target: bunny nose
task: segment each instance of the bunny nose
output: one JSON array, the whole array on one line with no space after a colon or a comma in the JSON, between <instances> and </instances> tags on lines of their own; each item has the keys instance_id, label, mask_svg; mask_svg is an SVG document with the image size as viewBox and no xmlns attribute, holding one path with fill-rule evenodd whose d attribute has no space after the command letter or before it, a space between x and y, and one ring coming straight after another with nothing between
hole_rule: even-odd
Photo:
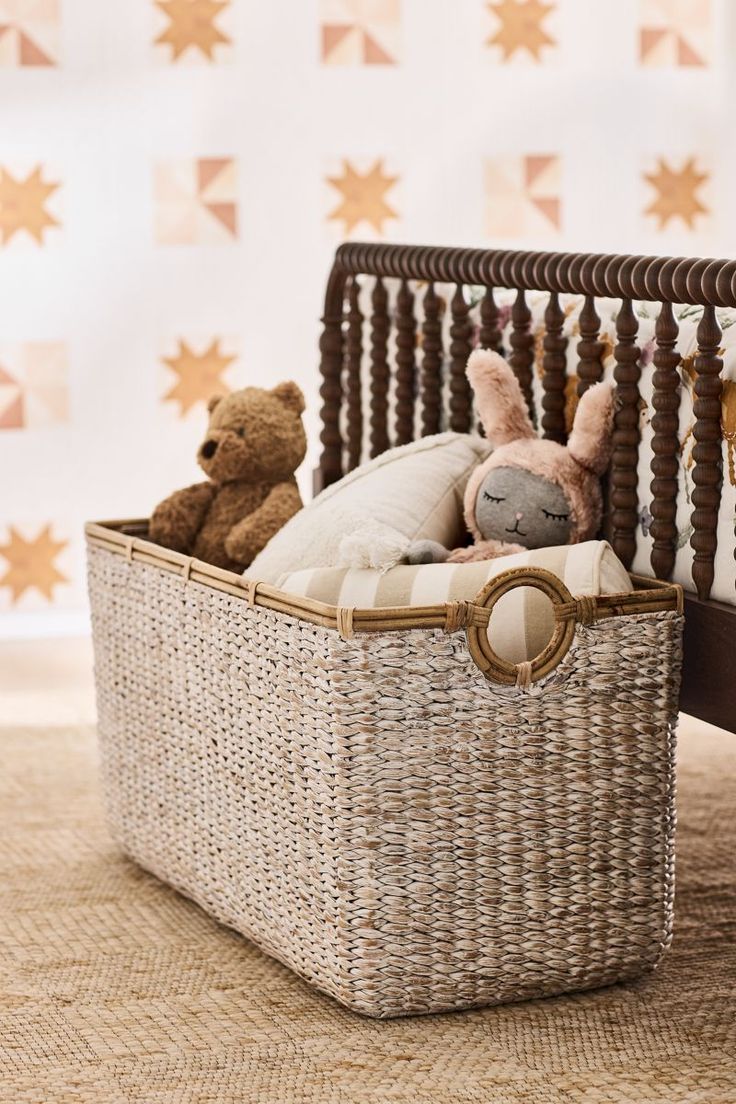
<instances>
[{"instance_id":1,"label":"bunny nose","mask_svg":"<svg viewBox=\"0 0 736 1104\"><path fill-rule=\"evenodd\" d=\"M516 513L515 517L517 521L521 521L523 518L523 513L519 512L520 513Z\"/></svg>"}]
</instances>

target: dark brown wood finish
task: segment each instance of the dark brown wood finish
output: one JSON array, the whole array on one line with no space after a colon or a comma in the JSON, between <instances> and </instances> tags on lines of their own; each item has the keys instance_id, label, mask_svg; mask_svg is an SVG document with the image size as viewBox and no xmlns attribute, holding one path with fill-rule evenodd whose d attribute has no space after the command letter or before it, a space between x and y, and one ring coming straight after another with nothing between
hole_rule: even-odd
<instances>
[{"instance_id":1,"label":"dark brown wood finish","mask_svg":"<svg viewBox=\"0 0 736 1104\"><path fill-rule=\"evenodd\" d=\"M467 432L471 429L472 411L472 395L466 372L467 361L471 351L471 332L469 320L469 309L464 296L462 285L458 284L452 299L451 308L452 322L450 332L450 396L449 403L450 415L449 428L456 432Z\"/></svg>"},{"instance_id":2,"label":"dark brown wood finish","mask_svg":"<svg viewBox=\"0 0 736 1104\"><path fill-rule=\"evenodd\" d=\"M722 483L721 382L722 359L718 356L721 334L714 307L706 306L698 330L698 354L695 361L696 370L693 436L696 442L693 451L694 466L692 475L694 484L691 545L694 550L693 577L699 598L708 600L714 577L714 559L717 543L716 530Z\"/></svg>"},{"instance_id":3,"label":"dark brown wood finish","mask_svg":"<svg viewBox=\"0 0 736 1104\"><path fill-rule=\"evenodd\" d=\"M613 443L610 478L611 530L611 542L617 554L628 569L632 564L636 548L636 530L639 516L637 480L637 472L639 437L639 406L640 350L636 342L638 323L631 300L625 297L617 317L616 329L618 341L614 351L615 362L614 377L616 384L616 406L614 418Z\"/></svg>"},{"instance_id":4,"label":"dark brown wood finish","mask_svg":"<svg viewBox=\"0 0 736 1104\"><path fill-rule=\"evenodd\" d=\"M514 289L509 357L527 397L531 401L534 343L526 291L543 291L550 295L545 321L542 431L553 439L561 439L559 385L564 356L560 294L584 296L578 347L578 394L603 376L598 299L621 299L615 355L618 404L610 485L613 524L609 534L622 558L629 563L634 553L638 520L639 383L641 373L652 373L653 397L651 499L654 574L665 579L672 574L676 541L676 497L682 462L678 438L679 384L676 322L671 303L702 305L705 309L698 335L699 351L696 361L693 467L693 580L700 597L687 596L683 709L736 731L736 608L706 599L711 590L722 477L720 409L721 391L720 331L714 307L736 307L736 262L673 258L546 254L374 244L347 243L339 248L327 290L321 343L322 455L315 488L332 483L355 458L357 419L366 420L368 411L358 411L353 371L358 363L358 324L352 286L344 316L346 281L355 275L381 279L373 294L369 324L371 388L370 441L372 454L388 447L387 408L392 375L395 383L397 435L403 440L409 433L410 382L408 295L420 291L423 307L419 426L422 434L438 432L445 424L444 408L450 395L450 418L470 429L460 362L472 345L467 306L458 289L473 285L486 288L479 310L479 345L500 350L502 335L494 289ZM641 367L633 300L660 302L653 367ZM400 280L396 308L396 365L388 365L389 311L384 278ZM449 358L443 354L441 285L452 289Z\"/></svg>"},{"instance_id":5,"label":"dark brown wood finish","mask_svg":"<svg viewBox=\"0 0 736 1104\"><path fill-rule=\"evenodd\" d=\"M442 412L442 372L443 360L441 304L433 284L429 283L422 306L424 310L421 381L422 417L422 436L431 435L439 432L441 428Z\"/></svg>"},{"instance_id":6,"label":"dark brown wood finish","mask_svg":"<svg viewBox=\"0 0 736 1104\"><path fill-rule=\"evenodd\" d=\"M342 440L340 417L342 398L342 375L344 344L343 331L343 298L345 290L346 275L341 266L335 265L329 279L320 340L320 370L322 381L320 389L322 430L320 436L322 449L319 467L314 475L313 485L316 494L343 475Z\"/></svg>"},{"instance_id":7,"label":"dark brown wood finish","mask_svg":"<svg viewBox=\"0 0 736 1104\"><path fill-rule=\"evenodd\" d=\"M552 291L545 314L545 326L543 372L542 384L543 388L542 408L544 412L541 422L544 437L562 443L566 441L565 418L566 353L568 339L562 336L565 316L560 304L558 293Z\"/></svg>"},{"instance_id":8,"label":"dark brown wood finish","mask_svg":"<svg viewBox=\"0 0 736 1104\"><path fill-rule=\"evenodd\" d=\"M587 295L579 317L580 339L577 347L578 359L578 376L577 393L580 398L591 385L601 380L603 373L602 355L604 347L599 338L601 321L597 312L595 299L594 295Z\"/></svg>"},{"instance_id":9,"label":"dark brown wood finish","mask_svg":"<svg viewBox=\"0 0 736 1104\"><path fill-rule=\"evenodd\" d=\"M390 330L390 321L388 311L388 294L383 281L380 277L374 283L371 301L372 306L371 323L371 375L370 456L374 458L391 446L388 431L388 397L390 382L390 370L388 362L388 341Z\"/></svg>"},{"instance_id":10,"label":"dark brown wood finish","mask_svg":"<svg viewBox=\"0 0 736 1104\"><path fill-rule=\"evenodd\" d=\"M349 295L348 326L346 340L346 450L347 470L351 471L360 464L362 453L363 427L362 388L363 327L364 317L360 308L360 284L356 276L351 279Z\"/></svg>"},{"instance_id":11,"label":"dark brown wood finish","mask_svg":"<svg viewBox=\"0 0 736 1104\"><path fill-rule=\"evenodd\" d=\"M671 303L665 302L662 306L656 325L657 348L654 353L652 440L653 453L651 490L652 500L650 509L652 514L651 533L653 544L651 555L652 571L658 579L667 580L671 577L675 562L677 534L676 519L679 466L679 409L680 403L678 366L681 358L675 348L679 331Z\"/></svg>"},{"instance_id":12,"label":"dark brown wood finish","mask_svg":"<svg viewBox=\"0 0 736 1104\"><path fill-rule=\"evenodd\" d=\"M509 358L509 362L515 374L526 400L531 416L535 418L532 390L534 353L534 338L531 332L531 312L527 303L524 289L519 289L511 312L512 326L510 341L512 352Z\"/></svg>"},{"instance_id":13,"label":"dark brown wood finish","mask_svg":"<svg viewBox=\"0 0 736 1104\"><path fill-rule=\"evenodd\" d=\"M479 347L491 350L503 355L502 334L500 324L500 312L496 303L493 287L488 287L481 302L480 311L481 324L479 334Z\"/></svg>"},{"instance_id":14,"label":"dark brown wood finish","mask_svg":"<svg viewBox=\"0 0 736 1104\"><path fill-rule=\"evenodd\" d=\"M409 443L414 439L414 420L416 381L416 347L417 343L416 320L414 309L415 298L407 280L402 280L396 302L396 342L397 346L396 363L396 383L395 440L397 445Z\"/></svg>"},{"instance_id":15,"label":"dark brown wood finish","mask_svg":"<svg viewBox=\"0 0 736 1104\"><path fill-rule=\"evenodd\" d=\"M686 594L685 603L684 660L680 708L685 712L732 732L736 732L736 611L733 607L711 600L702 600L691 594Z\"/></svg>"}]
</instances>

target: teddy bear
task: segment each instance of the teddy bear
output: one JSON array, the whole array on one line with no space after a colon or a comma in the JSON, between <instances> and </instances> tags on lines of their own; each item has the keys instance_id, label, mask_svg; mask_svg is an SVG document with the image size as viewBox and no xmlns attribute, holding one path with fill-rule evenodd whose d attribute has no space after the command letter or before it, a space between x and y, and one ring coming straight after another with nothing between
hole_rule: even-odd
<instances>
[{"instance_id":1,"label":"teddy bear","mask_svg":"<svg viewBox=\"0 0 736 1104\"><path fill-rule=\"evenodd\" d=\"M301 416L305 407L302 391L294 382L284 382L270 390L251 387L209 400L209 426L196 458L209 479L173 493L155 508L149 524L149 540L228 570L243 572L268 541L303 506L294 474L306 454L306 436Z\"/></svg>"},{"instance_id":2,"label":"teddy bear","mask_svg":"<svg viewBox=\"0 0 736 1104\"><path fill-rule=\"evenodd\" d=\"M610 460L614 398L612 384L602 381L589 388L580 399L567 445L539 438L535 432L522 391L511 368L495 351L475 350L468 359L467 376L475 394L479 415L493 451L472 473L465 489L464 510L465 522L476 543L450 551L434 541L416 541L410 548L407 558L410 563L450 562L457 563L485 560L530 549L576 543L595 538L603 515L600 479Z\"/></svg>"}]
</instances>

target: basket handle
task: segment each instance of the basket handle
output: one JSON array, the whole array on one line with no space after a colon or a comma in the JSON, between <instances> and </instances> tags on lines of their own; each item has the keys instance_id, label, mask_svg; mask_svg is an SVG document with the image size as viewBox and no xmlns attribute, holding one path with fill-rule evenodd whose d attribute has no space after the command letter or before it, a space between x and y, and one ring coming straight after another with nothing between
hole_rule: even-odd
<instances>
[{"instance_id":1,"label":"basket handle","mask_svg":"<svg viewBox=\"0 0 736 1104\"><path fill-rule=\"evenodd\" d=\"M467 617L466 634L469 651L474 661L486 678L507 685L527 686L550 673L566 655L573 641L576 621L591 623L595 617L595 598L575 600L563 582L552 573L540 568L523 568L508 569L487 583L471 604L471 615ZM489 641L487 630L493 608L500 597L521 586L531 587L544 593L554 605L555 627L551 639L541 653L530 661L517 664L509 662L496 654Z\"/></svg>"}]
</instances>

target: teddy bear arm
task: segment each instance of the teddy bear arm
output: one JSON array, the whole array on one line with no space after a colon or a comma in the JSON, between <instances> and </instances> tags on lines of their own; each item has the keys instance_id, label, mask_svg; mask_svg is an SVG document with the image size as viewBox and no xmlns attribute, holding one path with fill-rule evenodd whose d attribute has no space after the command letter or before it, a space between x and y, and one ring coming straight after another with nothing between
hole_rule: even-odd
<instances>
[{"instance_id":1,"label":"teddy bear arm","mask_svg":"<svg viewBox=\"0 0 736 1104\"><path fill-rule=\"evenodd\" d=\"M452 563L464 563L482 561L526 551L521 545L494 540L478 541L469 547L456 549L449 556L447 562Z\"/></svg>"},{"instance_id":2,"label":"teddy bear arm","mask_svg":"<svg viewBox=\"0 0 736 1104\"><path fill-rule=\"evenodd\" d=\"M149 537L154 542L178 552L190 554L207 513L213 501L216 489L212 482L202 482L175 492L160 503L155 509L149 522Z\"/></svg>"},{"instance_id":3,"label":"teddy bear arm","mask_svg":"<svg viewBox=\"0 0 736 1104\"><path fill-rule=\"evenodd\" d=\"M273 488L260 506L247 517L235 525L230 531L225 541L226 552L230 558L245 566L249 565L268 542L302 507L302 501L296 483L282 483Z\"/></svg>"}]
</instances>

